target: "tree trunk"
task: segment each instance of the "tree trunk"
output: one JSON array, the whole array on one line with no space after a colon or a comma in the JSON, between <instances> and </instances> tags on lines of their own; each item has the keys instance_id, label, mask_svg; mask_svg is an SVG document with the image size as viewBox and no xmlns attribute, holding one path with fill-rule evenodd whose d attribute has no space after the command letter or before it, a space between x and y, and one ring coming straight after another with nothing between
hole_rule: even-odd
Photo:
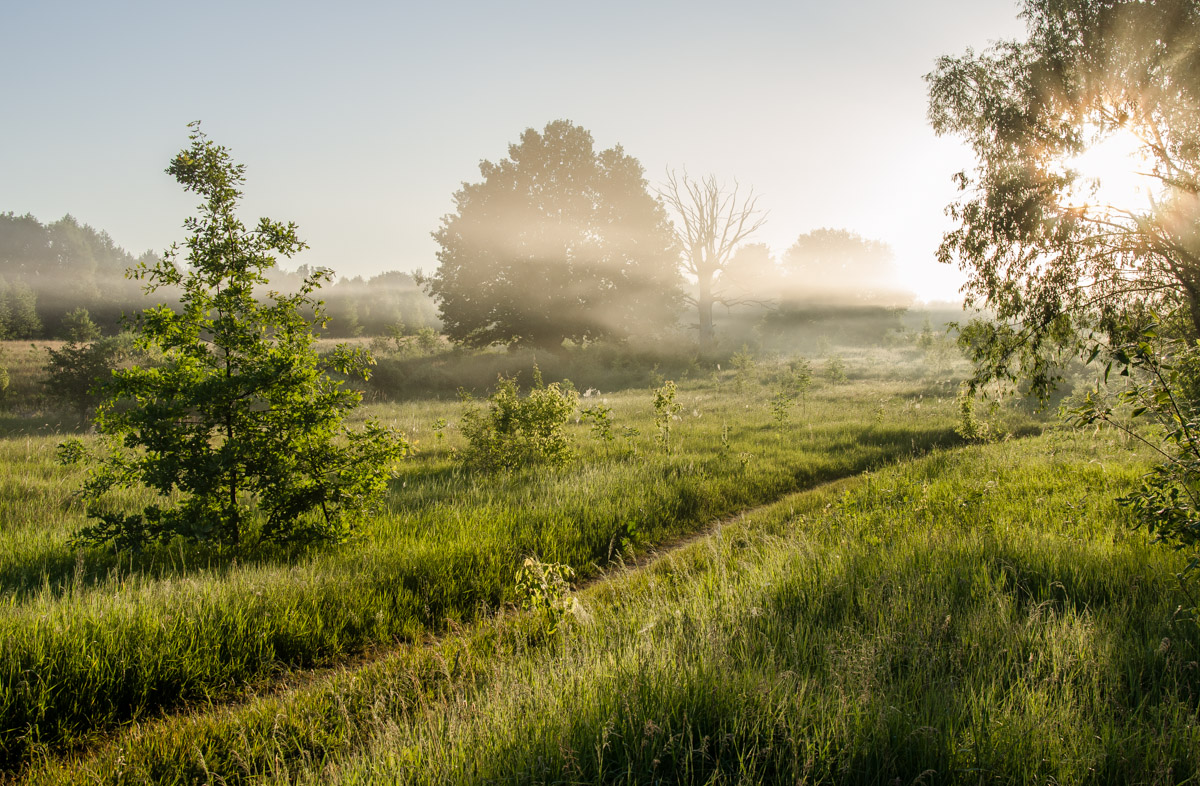
<instances>
[{"instance_id":1,"label":"tree trunk","mask_svg":"<svg viewBox=\"0 0 1200 786\"><path fill-rule=\"evenodd\" d=\"M697 300L699 323L699 343L702 349L708 349L714 342L714 334L712 318L713 306L712 287L711 278L700 277Z\"/></svg>"}]
</instances>

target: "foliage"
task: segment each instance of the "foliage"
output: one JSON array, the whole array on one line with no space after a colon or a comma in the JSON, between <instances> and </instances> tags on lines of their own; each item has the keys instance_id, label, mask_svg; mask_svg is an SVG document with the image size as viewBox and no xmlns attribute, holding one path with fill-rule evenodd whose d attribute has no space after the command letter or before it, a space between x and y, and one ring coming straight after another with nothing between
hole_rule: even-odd
<instances>
[{"instance_id":1,"label":"foliage","mask_svg":"<svg viewBox=\"0 0 1200 786\"><path fill-rule=\"evenodd\" d=\"M544 562L529 556L515 574L515 590L520 609L545 615L548 621L548 632L555 634L570 614L576 610L578 603L577 598L571 594L571 583L576 573L569 565Z\"/></svg>"},{"instance_id":2,"label":"foliage","mask_svg":"<svg viewBox=\"0 0 1200 786\"><path fill-rule=\"evenodd\" d=\"M43 324L36 308L37 296L30 286L22 281L11 283L0 277L0 337L8 339L31 339L41 335Z\"/></svg>"},{"instance_id":3,"label":"foliage","mask_svg":"<svg viewBox=\"0 0 1200 786\"><path fill-rule=\"evenodd\" d=\"M136 366L116 372L96 416L97 427L106 438L103 451L92 454L78 440L62 445L62 460L91 465L84 492L94 524L78 533L83 542L112 542L122 549L175 538L224 544L239 544L253 523L264 541L342 540L385 491L397 461L409 451L400 436L372 421L355 433L341 423L361 397L328 376L315 351L313 329L322 319L312 294L331 274L315 270L292 295L269 294L264 302L256 294L277 254L287 257L304 248L293 225L262 219L249 229L235 215L245 171L193 124L190 147L180 152L166 169L185 189L202 197L200 214L184 222L190 234L182 250L175 245L163 258L132 272L150 288L177 287L181 292L179 312L162 305L142 311L135 324L139 348L163 353L161 366ZM146 488L158 496L156 501L133 514L103 505L105 493L114 488ZM370 357L362 351L341 347L329 357L329 371L366 378ZM311 321L301 313L308 308L316 315Z\"/></svg>"},{"instance_id":4,"label":"foliage","mask_svg":"<svg viewBox=\"0 0 1200 786\"><path fill-rule=\"evenodd\" d=\"M77 343L87 343L92 342L100 338L102 334L100 327L93 321L87 309L82 307L78 307L65 314L62 321L62 333L67 341Z\"/></svg>"},{"instance_id":5,"label":"foliage","mask_svg":"<svg viewBox=\"0 0 1200 786\"><path fill-rule=\"evenodd\" d=\"M782 438L784 429L787 425L790 416L790 412L796 400L796 394L784 388L776 391L771 400L771 409L778 436Z\"/></svg>"},{"instance_id":6,"label":"foliage","mask_svg":"<svg viewBox=\"0 0 1200 786\"><path fill-rule=\"evenodd\" d=\"M867 239L845 229L820 228L799 236L783 257L783 266L792 282L788 287L789 307L795 309L806 303L876 305L897 305L912 301L912 294L903 288L892 250L885 242Z\"/></svg>"},{"instance_id":7,"label":"foliage","mask_svg":"<svg viewBox=\"0 0 1200 786\"><path fill-rule=\"evenodd\" d=\"M611 442L614 438L612 426L612 408L602 403L597 403L580 410L580 415L582 420L590 423L593 436L598 439L605 442Z\"/></svg>"},{"instance_id":8,"label":"foliage","mask_svg":"<svg viewBox=\"0 0 1200 786\"><path fill-rule=\"evenodd\" d=\"M565 120L550 122L541 133L528 128L503 161L480 163L482 182L465 184L454 196L456 209L433 234L439 245L437 273L424 280L438 303L446 334L455 341L475 348L498 344L558 348L566 338L579 342L601 338L653 334L674 323L678 292L677 252L663 206L648 193L641 165L618 146L596 153L590 132Z\"/></svg>"},{"instance_id":9,"label":"foliage","mask_svg":"<svg viewBox=\"0 0 1200 786\"><path fill-rule=\"evenodd\" d=\"M436 352L440 343L439 336L433 328L421 327L413 334L405 333L403 324L394 324L386 327L382 334L375 337L370 343L371 352L377 355L391 356L396 358L415 357L425 357Z\"/></svg>"},{"instance_id":10,"label":"foliage","mask_svg":"<svg viewBox=\"0 0 1200 786\"><path fill-rule=\"evenodd\" d=\"M734 389L741 393L754 380L757 364L757 360L748 345L743 344L742 348L731 356L730 363L734 370Z\"/></svg>"},{"instance_id":11,"label":"foliage","mask_svg":"<svg viewBox=\"0 0 1200 786\"><path fill-rule=\"evenodd\" d=\"M449 346L437 337L437 350L431 355L418 355L412 347L394 351L390 340L372 375L370 387L380 398L404 400L455 396L458 389L465 389L478 397L488 395L498 375L511 375L522 380L538 364L547 379L572 379L582 391L596 387L608 390L639 388L660 384L666 376L677 378L697 375L700 371L694 343L679 335L670 340L647 342L599 341L548 353L530 349L466 349L460 346Z\"/></svg>"},{"instance_id":12,"label":"foliage","mask_svg":"<svg viewBox=\"0 0 1200 786\"><path fill-rule=\"evenodd\" d=\"M945 236L938 255L943 262L957 260L969 276L965 291L969 303L989 308L999 324L975 335L977 378L1030 379L1040 394L1053 387L1058 353L1082 351L1078 332L1113 330L1148 307L1175 315L1186 335L1200 336L1200 54L1200 15L1193 0L1024 0L1028 40L1002 42L983 53L941 58L929 80L931 121L937 133L961 135L973 146L977 161L974 171L955 176L963 196L947 211L959 226ZM1142 172L1149 197L1121 203L1072 162L1074 156L1114 138L1131 140L1139 148L1128 169Z\"/></svg>"},{"instance_id":13,"label":"foliage","mask_svg":"<svg viewBox=\"0 0 1200 786\"><path fill-rule=\"evenodd\" d=\"M11 381L9 369L6 365L0 365L0 396L2 396L8 391Z\"/></svg>"},{"instance_id":14,"label":"foliage","mask_svg":"<svg viewBox=\"0 0 1200 786\"><path fill-rule=\"evenodd\" d=\"M83 307L106 330L115 330L120 324L121 314L141 308L145 297L136 282L127 280L123 273L140 261L116 245L108 234L81 223L69 215L45 225L31 215L18 216L12 213L0 213L0 323L3 327L2 335L8 338L39 338L46 328L56 333L65 314ZM142 256L142 261L148 261L152 255Z\"/></svg>"},{"instance_id":15,"label":"foliage","mask_svg":"<svg viewBox=\"0 0 1200 786\"><path fill-rule=\"evenodd\" d=\"M654 391L653 408L655 413L654 420L660 446L665 452L670 452L670 436L672 428L672 421L677 419L682 406L676 402L677 387L673 381L668 380L660 387Z\"/></svg>"},{"instance_id":16,"label":"foliage","mask_svg":"<svg viewBox=\"0 0 1200 786\"><path fill-rule=\"evenodd\" d=\"M775 391L771 398L771 409L780 439L790 417L791 411L796 401L805 397L812 384L812 376L811 367L807 360L799 358L792 361L777 377L775 383Z\"/></svg>"},{"instance_id":17,"label":"foliage","mask_svg":"<svg viewBox=\"0 0 1200 786\"><path fill-rule=\"evenodd\" d=\"M570 644L546 640L538 617L509 615L387 648L371 657L284 680L228 703L214 698L111 737L97 735L85 756L39 757L21 781L32 784L227 782L371 783L624 782L905 784L938 781L1016 783L1145 783L1185 781L1200 769L1194 738L1195 656L1200 630L1170 618L1179 595L1160 569L1173 555L1122 535L1106 488L1125 489L1140 472L1136 458L1096 440L1056 434L968 451L942 451L751 511L710 536L576 592L597 623L572 628ZM470 585L469 604L485 571L464 560L454 577ZM351 609L335 598L328 613L349 616L379 599L358 591ZM510 599L519 558L494 574ZM862 711L846 712L847 696L856 697Z\"/></svg>"},{"instance_id":18,"label":"foliage","mask_svg":"<svg viewBox=\"0 0 1200 786\"><path fill-rule=\"evenodd\" d=\"M783 383L786 387L795 392L797 396L803 398L812 386L813 378L811 363L806 358L796 358L789 362L787 377Z\"/></svg>"},{"instance_id":19,"label":"foliage","mask_svg":"<svg viewBox=\"0 0 1200 786\"><path fill-rule=\"evenodd\" d=\"M955 428L955 433L968 442L983 443L992 441L997 437L990 423L979 418L975 410L976 402L975 397L968 388L964 387L959 392L957 399L960 417L959 425Z\"/></svg>"},{"instance_id":20,"label":"foliage","mask_svg":"<svg viewBox=\"0 0 1200 786\"><path fill-rule=\"evenodd\" d=\"M515 380L501 376L486 408L471 408L462 416L461 431L469 443L460 456L468 466L488 471L513 471L528 465L543 464L562 466L570 460L572 452L564 429L577 403L577 395L556 383L545 385L539 374L535 373L535 384L526 397L522 397Z\"/></svg>"},{"instance_id":21,"label":"foliage","mask_svg":"<svg viewBox=\"0 0 1200 786\"><path fill-rule=\"evenodd\" d=\"M567 424L579 458L561 471L491 476L455 470L443 450L427 450L407 462L385 508L344 548L281 554L185 546L130 555L74 548L69 533L85 518L77 505L62 506L62 490L73 474L53 464L56 435L41 434L40 421L26 434L0 439L0 469L21 482L6 484L0 507L0 585L12 603L0 621L0 728L15 730L0 737L0 769L11 768L89 735L98 745L133 719L156 715L173 706L210 707L244 695L243 688L316 664L350 661L365 650L387 655L421 651L430 635L473 620L513 599L513 576L525 555L538 554L591 577L628 538L638 551L683 538L718 520L800 489L862 473L953 442L951 402L928 398L916 409L916 388L905 382L858 379L835 394L813 397L805 440L777 440L760 422L767 390L740 394L693 381L679 391L698 398L703 417L689 418L688 439L674 442L671 457L653 451L653 415L645 388L605 394L638 460L618 458L608 446L585 438L586 425ZM426 425L439 418L457 420L461 404L431 400L370 405L370 414L385 421ZM888 392L906 403L890 411L882 430L868 426L872 406ZM252 756L230 732L228 753ZM458 428L445 435L450 448L465 444ZM142 505L151 495L140 491L123 498ZM453 656L429 674L455 671ZM723 436L733 460L716 455ZM329 717L323 713L315 722L329 732Z\"/></svg>"},{"instance_id":22,"label":"foliage","mask_svg":"<svg viewBox=\"0 0 1200 786\"><path fill-rule=\"evenodd\" d=\"M938 255L944 262L956 259L968 274L968 303L984 306L995 315L992 321L975 320L959 336L976 367L971 390L992 379L1020 381L1045 400L1061 379L1068 360L1084 355L1118 367L1131 383L1116 399L1159 421L1163 436L1156 448L1164 461L1125 502L1160 541L1189 550L1194 557L1183 573L1195 573L1200 496L1195 493L1200 450L1192 428L1200 392L1191 373L1195 339L1200 338L1200 10L1194 0L1025 0L1028 41L1000 43L984 53L942 58L930 77L930 115L936 131L964 135L978 158L974 173L955 176L963 197L948 210L959 226L945 236ZM1140 172L1145 194L1105 192L1110 173L1088 173L1078 163L1089 149L1116 142L1133 146L1124 168ZM1098 391L1076 412L1079 422L1118 422ZM1126 426L1139 440L1155 441Z\"/></svg>"},{"instance_id":23,"label":"foliage","mask_svg":"<svg viewBox=\"0 0 1200 786\"><path fill-rule=\"evenodd\" d=\"M1157 541L1185 552L1188 559L1179 576L1193 586L1200 578L1200 343L1160 336L1160 325L1153 322L1130 327L1125 341L1113 348L1105 372L1106 380L1115 367L1126 386L1113 397L1105 395L1105 389L1098 385L1071 413L1077 425L1110 424L1138 441L1151 447L1161 459L1134 490L1120 500ZM1139 427L1139 421L1153 423L1153 428Z\"/></svg>"},{"instance_id":24,"label":"foliage","mask_svg":"<svg viewBox=\"0 0 1200 786\"><path fill-rule=\"evenodd\" d=\"M832 354L826 358L826 374L829 380L833 384L843 384L848 380L845 361L840 355Z\"/></svg>"},{"instance_id":25,"label":"foliage","mask_svg":"<svg viewBox=\"0 0 1200 786\"><path fill-rule=\"evenodd\" d=\"M84 320L70 326L72 340L58 348L48 347L44 382L47 394L52 399L75 410L81 420L87 418L101 402L110 396L109 386L116 371L139 355L134 336L126 332L106 337L98 336L98 329L87 317L87 311L80 308ZM148 362L145 354L141 352L141 362ZM82 336L94 336L88 340Z\"/></svg>"},{"instance_id":26,"label":"foliage","mask_svg":"<svg viewBox=\"0 0 1200 786\"><path fill-rule=\"evenodd\" d=\"M781 268L776 262L770 249L765 243L744 243L733 252L717 280L719 294L713 300L732 307L738 305L765 305L778 300L786 282Z\"/></svg>"}]
</instances>

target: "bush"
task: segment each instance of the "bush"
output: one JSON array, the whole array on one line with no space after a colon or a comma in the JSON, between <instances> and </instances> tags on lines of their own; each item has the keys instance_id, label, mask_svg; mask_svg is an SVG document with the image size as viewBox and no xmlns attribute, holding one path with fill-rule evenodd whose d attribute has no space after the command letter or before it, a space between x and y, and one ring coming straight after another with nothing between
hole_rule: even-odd
<instances>
[{"instance_id":1,"label":"bush","mask_svg":"<svg viewBox=\"0 0 1200 786\"><path fill-rule=\"evenodd\" d=\"M463 417L461 430L469 445L461 454L466 465L487 471L513 470L528 464L562 465L569 461L572 453L566 437L565 427L577 403L577 393L555 383L545 386L535 366L535 384L526 397L522 397L514 380L503 376L499 378L496 390L489 399L487 409L469 409Z\"/></svg>"},{"instance_id":2,"label":"bush","mask_svg":"<svg viewBox=\"0 0 1200 786\"><path fill-rule=\"evenodd\" d=\"M82 421L86 419L107 396L106 384L112 379L113 372L138 354L133 335L122 333L115 336L99 337L86 342L73 340L58 349L48 348L45 381L46 392L50 399L74 410Z\"/></svg>"}]
</instances>

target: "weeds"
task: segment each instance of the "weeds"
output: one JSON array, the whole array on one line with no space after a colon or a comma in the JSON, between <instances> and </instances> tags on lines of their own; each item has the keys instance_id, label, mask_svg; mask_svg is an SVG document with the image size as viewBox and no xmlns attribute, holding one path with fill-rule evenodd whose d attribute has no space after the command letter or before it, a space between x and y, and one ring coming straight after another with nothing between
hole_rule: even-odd
<instances>
[{"instance_id":1,"label":"weeds","mask_svg":"<svg viewBox=\"0 0 1200 786\"><path fill-rule=\"evenodd\" d=\"M653 406L655 414L654 420L659 444L664 452L670 452L670 436L672 428L672 421L677 419L682 407L676 400L677 387L673 381L666 381L663 385L654 391Z\"/></svg>"},{"instance_id":2,"label":"weeds","mask_svg":"<svg viewBox=\"0 0 1200 786\"><path fill-rule=\"evenodd\" d=\"M570 566L557 563L546 563L529 556L515 574L515 591L519 607L523 610L537 613L544 616L549 634L557 633L563 623L577 608L578 600L571 592L571 583L576 573Z\"/></svg>"}]
</instances>

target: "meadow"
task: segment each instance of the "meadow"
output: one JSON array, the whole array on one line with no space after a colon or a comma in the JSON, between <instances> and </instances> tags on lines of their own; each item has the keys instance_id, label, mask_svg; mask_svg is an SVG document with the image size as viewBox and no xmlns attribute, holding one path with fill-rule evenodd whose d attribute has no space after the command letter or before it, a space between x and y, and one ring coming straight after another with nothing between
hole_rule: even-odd
<instances>
[{"instance_id":1,"label":"meadow","mask_svg":"<svg viewBox=\"0 0 1200 786\"><path fill-rule=\"evenodd\" d=\"M85 521L71 494L81 477L53 462L62 429L47 420L1 441L3 530L0 534L0 756L8 773L32 783L471 782L596 783L1184 782L1196 771L1196 624L1176 609L1187 602L1172 578L1180 558L1131 528L1113 498L1145 472L1148 458L1110 432L1075 433L1015 406L991 414L997 443L968 446L963 439L953 369L917 351L870 349L813 359L811 389L782 409L777 393L789 359L741 359L735 368L686 369L667 446L657 438L650 387L589 391L580 401L612 407L613 439L600 438L585 419L568 425L575 456L565 466L491 475L461 467L463 402L432 398L372 403L361 412L407 431L420 447L393 485L385 508L348 544L314 550L211 551L174 546L125 557L72 547L69 535ZM576 585L560 606L523 611L514 573L530 557L574 568Z\"/></svg>"}]
</instances>

